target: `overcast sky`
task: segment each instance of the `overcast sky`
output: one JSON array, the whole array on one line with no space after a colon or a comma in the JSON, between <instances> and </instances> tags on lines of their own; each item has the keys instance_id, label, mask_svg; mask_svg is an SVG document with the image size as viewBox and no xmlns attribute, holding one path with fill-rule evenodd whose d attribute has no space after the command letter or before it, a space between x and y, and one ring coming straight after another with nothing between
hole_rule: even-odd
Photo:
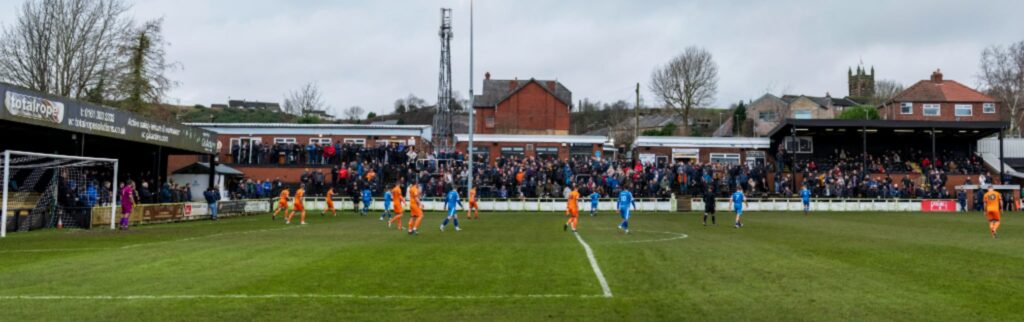
<instances>
[{"instance_id":1,"label":"overcast sky","mask_svg":"<svg viewBox=\"0 0 1024 322\"><path fill-rule=\"evenodd\" d=\"M876 79L892 79L908 86L941 67L946 77L976 87L979 54L986 45L1024 41L1024 25L1019 18L1024 9L1023 1L712 1L560 1L482 0L475 3L475 87L479 94L484 71L490 71L493 78L558 79L572 91L574 100L632 101L634 85L640 81L645 104L658 103L647 87L651 71L691 44L709 49L719 67L719 89L715 105L720 106L770 93L846 96L846 69L861 62L876 69ZM170 75L182 85L170 92L170 103L197 104L225 103L229 98L281 102L285 93L310 81L319 83L335 113L354 104L379 113L392 111L394 100L412 93L432 103L436 100L439 51L439 7L451 7L454 15L453 69L454 89L465 96L469 91L469 0L420 1L380 1L162 0L134 2L132 13L137 20L164 17L168 59L182 63L183 69ZM0 0L0 23L10 25L22 0Z\"/></svg>"}]
</instances>

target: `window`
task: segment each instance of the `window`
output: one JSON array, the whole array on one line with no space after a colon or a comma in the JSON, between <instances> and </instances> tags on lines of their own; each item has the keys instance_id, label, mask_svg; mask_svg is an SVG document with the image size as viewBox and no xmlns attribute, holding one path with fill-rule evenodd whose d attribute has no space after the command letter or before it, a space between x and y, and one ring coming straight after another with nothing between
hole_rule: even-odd
<instances>
[{"instance_id":1,"label":"window","mask_svg":"<svg viewBox=\"0 0 1024 322\"><path fill-rule=\"evenodd\" d=\"M501 150L501 154L503 157L514 156L523 156L525 151L523 147L502 147Z\"/></svg>"},{"instance_id":2,"label":"window","mask_svg":"<svg viewBox=\"0 0 1024 322\"><path fill-rule=\"evenodd\" d=\"M488 128L493 128L495 124L495 119L493 115L489 116L486 116L485 119L485 126Z\"/></svg>"},{"instance_id":3,"label":"window","mask_svg":"<svg viewBox=\"0 0 1024 322\"><path fill-rule=\"evenodd\" d=\"M971 104L956 104L955 107L955 116L959 117L963 117L972 116L973 114L973 105Z\"/></svg>"},{"instance_id":4,"label":"window","mask_svg":"<svg viewBox=\"0 0 1024 322\"><path fill-rule=\"evenodd\" d=\"M297 142L295 138L290 138L278 137L273 139L275 144L289 143L293 144Z\"/></svg>"},{"instance_id":5,"label":"window","mask_svg":"<svg viewBox=\"0 0 1024 322\"><path fill-rule=\"evenodd\" d=\"M557 159L558 155L558 147L537 147L535 150L538 159Z\"/></svg>"},{"instance_id":6,"label":"window","mask_svg":"<svg viewBox=\"0 0 1024 322\"><path fill-rule=\"evenodd\" d=\"M345 138L347 139L343 139L343 142L347 144L352 144L356 145L365 146L366 140L367 139L359 138Z\"/></svg>"},{"instance_id":7,"label":"window","mask_svg":"<svg viewBox=\"0 0 1024 322\"><path fill-rule=\"evenodd\" d=\"M320 145L327 144L331 144L332 142L330 138L310 138L309 141L310 144L322 144Z\"/></svg>"},{"instance_id":8,"label":"window","mask_svg":"<svg viewBox=\"0 0 1024 322\"><path fill-rule=\"evenodd\" d=\"M983 106L983 113L988 114L993 114L996 112L996 108L994 103L984 103Z\"/></svg>"},{"instance_id":9,"label":"window","mask_svg":"<svg viewBox=\"0 0 1024 322\"><path fill-rule=\"evenodd\" d=\"M488 162L489 158L490 148L486 146L473 146L473 153L476 162Z\"/></svg>"},{"instance_id":10,"label":"window","mask_svg":"<svg viewBox=\"0 0 1024 322\"><path fill-rule=\"evenodd\" d=\"M570 148L570 158L586 158L590 157L594 155L593 146L589 144L573 144Z\"/></svg>"},{"instance_id":11,"label":"window","mask_svg":"<svg viewBox=\"0 0 1024 322\"><path fill-rule=\"evenodd\" d=\"M237 138L231 138L230 141L230 146L236 146L236 145L240 146L248 144L257 143L261 143L262 139L258 137L241 137Z\"/></svg>"},{"instance_id":12,"label":"window","mask_svg":"<svg viewBox=\"0 0 1024 322\"><path fill-rule=\"evenodd\" d=\"M716 163L729 164L738 165L740 162L740 154L736 153L711 153L710 158L711 162Z\"/></svg>"},{"instance_id":13,"label":"window","mask_svg":"<svg viewBox=\"0 0 1024 322\"><path fill-rule=\"evenodd\" d=\"M911 102L903 102L901 103L900 104L900 113L903 114L913 114L913 103Z\"/></svg>"},{"instance_id":14,"label":"window","mask_svg":"<svg viewBox=\"0 0 1024 322\"><path fill-rule=\"evenodd\" d=\"M762 111L764 112L759 112L758 116L759 120L764 121L775 121L777 118L777 113L774 111Z\"/></svg>"},{"instance_id":15,"label":"window","mask_svg":"<svg viewBox=\"0 0 1024 322\"><path fill-rule=\"evenodd\" d=\"M798 111L794 111L794 118L797 119L811 119L812 117L812 112L808 110L796 110Z\"/></svg>"},{"instance_id":16,"label":"window","mask_svg":"<svg viewBox=\"0 0 1024 322\"><path fill-rule=\"evenodd\" d=\"M765 164L765 151L746 151L746 164L752 167L756 165L761 164L761 165Z\"/></svg>"},{"instance_id":17,"label":"window","mask_svg":"<svg viewBox=\"0 0 1024 322\"><path fill-rule=\"evenodd\" d=\"M923 107L923 115L926 116L940 116L940 108L941 110L940 104L924 104Z\"/></svg>"}]
</instances>

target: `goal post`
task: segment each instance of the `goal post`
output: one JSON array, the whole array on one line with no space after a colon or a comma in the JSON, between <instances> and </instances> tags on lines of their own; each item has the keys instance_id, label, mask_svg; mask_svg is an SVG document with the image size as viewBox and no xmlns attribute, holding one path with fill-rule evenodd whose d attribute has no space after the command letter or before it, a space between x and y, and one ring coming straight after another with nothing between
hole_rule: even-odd
<instances>
[{"instance_id":1,"label":"goal post","mask_svg":"<svg viewBox=\"0 0 1024 322\"><path fill-rule=\"evenodd\" d=\"M92 208L99 206L110 206L111 229L115 228L118 199L118 159L51 154L8 150L2 153L3 194L0 209L0 237L5 237L8 230L17 231L55 227L90 228L92 220Z\"/></svg>"}]
</instances>

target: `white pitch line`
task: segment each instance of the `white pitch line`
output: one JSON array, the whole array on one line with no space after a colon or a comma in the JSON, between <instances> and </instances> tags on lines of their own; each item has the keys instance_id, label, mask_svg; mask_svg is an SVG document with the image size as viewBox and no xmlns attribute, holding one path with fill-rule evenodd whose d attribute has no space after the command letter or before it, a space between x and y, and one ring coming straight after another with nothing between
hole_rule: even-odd
<instances>
[{"instance_id":1,"label":"white pitch line","mask_svg":"<svg viewBox=\"0 0 1024 322\"><path fill-rule=\"evenodd\" d=\"M648 239L620 241L606 242L599 244L622 244L645 243L652 243L661 242L684 239L688 238L688 235L684 233L671 232L657 231L633 230L633 231L638 233L642 232L647 233L658 234L675 235L672 237L661 238L655 239ZM613 230L611 229L599 229L602 230Z\"/></svg>"},{"instance_id":2,"label":"white pitch line","mask_svg":"<svg viewBox=\"0 0 1024 322\"><path fill-rule=\"evenodd\" d=\"M106 248L91 247L87 248L62 248L40 249L20 249L4 250L0 250L0 253L28 253L51 252L67 252L84 251L107 250L116 248Z\"/></svg>"},{"instance_id":3,"label":"white pitch line","mask_svg":"<svg viewBox=\"0 0 1024 322\"><path fill-rule=\"evenodd\" d=\"M130 244L119 247L94 247L72 248L29 249L0 250L0 253L31 253L54 252L96 251L99 250L106 250L127 249L171 243L185 242L200 239L211 238L230 235L243 235L253 233L258 233L296 228L297 226L289 226L285 227L233 232L218 233L207 235L197 236L179 239L169 240L154 242Z\"/></svg>"},{"instance_id":4,"label":"white pitch line","mask_svg":"<svg viewBox=\"0 0 1024 322\"><path fill-rule=\"evenodd\" d=\"M600 284L603 293L603 297L609 298L613 296L609 286L606 279L603 274L598 264L591 248L582 238L579 234L574 232L574 235L583 247L585 251L592 268Z\"/></svg>"},{"instance_id":5,"label":"white pitch line","mask_svg":"<svg viewBox=\"0 0 1024 322\"><path fill-rule=\"evenodd\" d=\"M368 295L346 294L184 294L182 295L0 295L0 300L191 300L214 299L287 299L291 298L314 299L345 299L368 300L413 300L417 299L432 300L470 300L493 299L538 299L561 298L598 298L606 296L594 295L548 294L520 294L498 295Z\"/></svg>"}]
</instances>

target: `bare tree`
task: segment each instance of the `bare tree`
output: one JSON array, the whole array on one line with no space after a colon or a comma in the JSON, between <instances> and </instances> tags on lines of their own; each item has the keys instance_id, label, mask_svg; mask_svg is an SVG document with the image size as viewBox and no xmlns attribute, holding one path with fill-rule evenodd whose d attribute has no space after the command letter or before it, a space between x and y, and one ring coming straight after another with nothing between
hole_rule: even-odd
<instances>
[{"instance_id":1,"label":"bare tree","mask_svg":"<svg viewBox=\"0 0 1024 322\"><path fill-rule=\"evenodd\" d=\"M311 82L304 85L299 89L288 93L284 101L284 111L291 114L298 115L302 115L306 111L311 111L326 110L327 106L322 96L321 91L316 83Z\"/></svg>"},{"instance_id":2,"label":"bare tree","mask_svg":"<svg viewBox=\"0 0 1024 322\"><path fill-rule=\"evenodd\" d=\"M395 101L394 105L394 109L396 114L404 114L407 110L405 103L405 100L404 100L400 98Z\"/></svg>"},{"instance_id":3,"label":"bare tree","mask_svg":"<svg viewBox=\"0 0 1024 322\"><path fill-rule=\"evenodd\" d=\"M344 113L347 118L352 121L358 121L361 119L365 112L365 110L359 106L352 106L345 110Z\"/></svg>"},{"instance_id":4,"label":"bare tree","mask_svg":"<svg viewBox=\"0 0 1024 322\"><path fill-rule=\"evenodd\" d=\"M158 19L146 22L140 26L131 30L129 35L120 49L121 55L127 58L119 70L119 80L115 95L126 109L137 112L142 110L146 104L158 104L164 97L167 91L177 84L166 77L166 72L178 68L177 64L167 62L165 58L165 42L162 35L162 19Z\"/></svg>"},{"instance_id":5,"label":"bare tree","mask_svg":"<svg viewBox=\"0 0 1024 322\"><path fill-rule=\"evenodd\" d=\"M718 68L712 57L711 53L702 48L691 46L686 48L683 53L669 61L666 65L655 70L652 74L650 88L668 107L678 111L681 115L683 120L681 126L682 133L689 133L689 113L694 108L709 104L717 93Z\"/></svg>"},{"instance_id":6,"label":"bare tree","mask_svg":"<svg viewBox=\"0 0 1024 322\"><path fill-rule=\"evenodd\" d=\"M17 21L11 26L4 26L0 39L0 79L9 82L47 93L78 98L83 97L88 89L100 85L102 79L111 78L121 59L118 49L131 25L131 20L127 14L128 6L120 0L44 0L40 1L26 1L21 8Z\"/></svg>"},{"instance_id":7,"label":"bare tree","mask_svg":"<svg viewBox=\"0 0 1024 322\"><path fill-rule=\"evenodd\" d=\"M875 82L875 92L872 98L874 104L884 104L893 99L898 94L904 90L903 85L893 80L886 80L888 79Z\"/></svg>"},{"instance_id":8,"label":"bare tree","mask_svg":"<svg viewBox=\"0 0 1024 322\"><path fill-rule=\"evenodd\" d=\"M410 93L405 100L405 104L408 111L414 111L424 107L426 107L426 101L418 97L411 93Z\"/></svg>"},{"instance_id":9,"label":"bare tree","mask_svg":"<svg viewBox=\"0 0 1024 322\"><path fill-rule=\"evenodd\" d=\"M1020 136L1021 132L1020 126L1022 115L1021 110L1024 104L1024 40L1005 47L997 45L990 46L983 50L980 61L981 73L979 77L982 83L983 90L1001 101L1002 107L1006 116L1010 119L1010 134Z\"/></svg>"}]
</instances>

